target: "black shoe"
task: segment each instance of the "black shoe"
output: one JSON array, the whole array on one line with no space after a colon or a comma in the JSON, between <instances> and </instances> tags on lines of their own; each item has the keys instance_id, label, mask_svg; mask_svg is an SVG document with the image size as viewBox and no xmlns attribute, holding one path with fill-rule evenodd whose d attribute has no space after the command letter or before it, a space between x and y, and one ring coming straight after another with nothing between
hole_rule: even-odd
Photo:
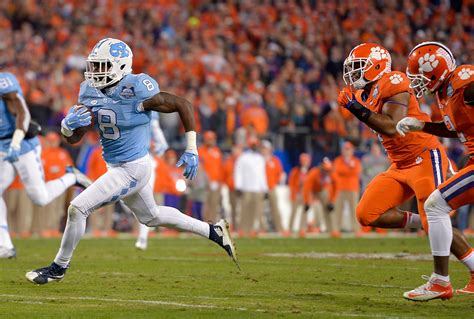
<instances>
[{"instance_id":1,"label":"black shoe","mask_svg":"<svg viewBox=\"0 0 474 319\"><path fill-rule=\"evenodd\" d=\"M66 271L69 266L65 268L62 267L53 262L50 266L34 270L26 273L26 277L30 282L41 285L46 284L50 282L59 281L63 279L65 275Z\"/></svg>"},{"instance_id":2,"label":"black shoe","mask_svg":"<svg viewBox=\"0 0 474 319\"><path fill-rule=\"evenodd\" d=\"M232 259L240 270L240 267L238 263L235 246L234 246L229 229L229 224L224 220L222 219L214 225L210 225L211 229L210 239L220 245L227 253Z\"/></svg>"}]
</instances>

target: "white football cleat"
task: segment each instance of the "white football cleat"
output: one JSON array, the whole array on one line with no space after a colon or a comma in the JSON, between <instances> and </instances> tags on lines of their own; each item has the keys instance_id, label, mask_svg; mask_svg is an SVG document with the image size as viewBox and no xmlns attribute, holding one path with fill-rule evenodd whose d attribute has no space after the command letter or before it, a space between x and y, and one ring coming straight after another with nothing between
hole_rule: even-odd
<instances>
[{"instance_id":1,"label":"white football cleat","mask_svg":"<svg viewBox=\"0 0 474 319\"><path fill-rule=\"evenodd\" d=\"M452 298L453 294L453 289L450 283L434 277L422 276L423 279L428 280L427 282L419 287L412 290L404 293L403 296L406 299L414 301L427 301L435 299L439 299L446 300Z\"/></svg>"},{"instance_id":2,"label":"white football cleat","mask_svg":"<svg viewBox=\"0 0 474 319\"><path fill-rule=\"evenodd\" d=\"M135 244L135 246L137 249L145 251L147 248L147 239L142 238L138 238Z\"/></svg>"},{"instance_id":3,"label":"white football cleat","mask_svg":"<svg viewBox=\"0 0 474 319\"><path fill-rule=\"evenodd\" d=\"M11 249L1 246L0 247L0 259L8 259L15 258L16 256L16 252L15 248L11 248Z\"/></svg>"}]
</instances>

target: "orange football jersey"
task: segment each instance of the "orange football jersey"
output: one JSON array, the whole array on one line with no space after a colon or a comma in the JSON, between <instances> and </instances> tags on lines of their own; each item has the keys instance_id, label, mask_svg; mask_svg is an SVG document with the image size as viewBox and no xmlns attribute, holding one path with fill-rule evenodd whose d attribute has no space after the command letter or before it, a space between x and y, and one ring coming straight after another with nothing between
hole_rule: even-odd
<instances>
[{"instance_id":1,"label":"orange football jersey","mask_svg":"<svg viewBox=\"0 0 474 319\"><path fill-rule=\"evenodd\" d=\"M411 95L406 116L413 117L425 121L430 121L430 117L421 111L416 98L409 87L410 81L403 72L393 71L383 75L373 86L369 94L363 104L372 111L376 113L382 113L382 109L385 102L395 95L404 92L410 92ZM417 157L427 149L434 149L439 147L440 143L437 138L429 134L422 132L416 132L402 137L397 134L392 137L377 133L382 144L386 150L391 161L396 164L398 168L408 167L415 164ZM358 101L362 101L362 89L357 92Z\"/></svg>"},{"instance_id":2,"label":"orange football jersey","mask_svg":"<svg viewBox=\"0 0 474 319\"><path fill-rule=\"evenodd\" d=\"M456 131L460 140L464 144L467 151L471 156L474 156L474 106L469 106L464 103L464 90L469 84L474 82L474 66L470 65L461 65L454 70L448 82L437 94L438 104L445 124L449 130Z\"/></svg>"}]
</instances>

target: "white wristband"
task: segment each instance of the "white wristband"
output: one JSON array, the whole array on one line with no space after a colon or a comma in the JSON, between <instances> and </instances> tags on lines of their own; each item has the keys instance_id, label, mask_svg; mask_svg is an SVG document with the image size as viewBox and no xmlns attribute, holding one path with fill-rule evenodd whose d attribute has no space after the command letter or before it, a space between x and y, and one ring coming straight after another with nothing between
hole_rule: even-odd
<instances>
[{"instance_id":1,"label":"white wristband","mask_svg":"<svg viewBox=\"0 0 474 319\"><path fill-rule=\"evenodd\" d=\"M194 154L198 155L196 140L196 132L194 131L189 131L185 133L185 135L187 144L185 152L193 153Z\"/></svg>"},{"instance_id":2,"label":"white wristband","mask_svg":"<svg viewBox=\"0 0 474 319\"><path fill-rule=\"evenodd\" d=\"M25 132L24 131L20 129L16 129L14 132L10 145L10 147L16 150L19 150L21 147L21 143L25 136Z\"/></svg>"},{"instance_id":3,"label":"white wristband","mask_svg":"<svg viewBox=\"0 0 474 319\"><path fill-rule=\"evenodd\" d=\"M66 136L64 137L69 137L73 135L73 131L67 128L66 128L64 123L65 119L64 118L61 122L61 131L62 135Z\"/></svg>"}]
</instances>

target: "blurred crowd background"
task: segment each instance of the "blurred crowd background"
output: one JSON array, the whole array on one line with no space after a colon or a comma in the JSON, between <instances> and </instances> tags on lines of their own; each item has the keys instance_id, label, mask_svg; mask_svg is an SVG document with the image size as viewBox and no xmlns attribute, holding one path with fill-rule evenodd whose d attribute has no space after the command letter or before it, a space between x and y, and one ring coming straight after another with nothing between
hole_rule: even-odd
<instances>
[{"instance_id":1,"label":"blurred crowd background","mask_svg":"<svg viewBox=\"0 0 474 319\"><path fill-rule=\"evenodd\" d=\"M341 230L360 232L353 216L354 206L367 182L389 164L373 134L349 113L337 107L336 98L342 86L342 62L353 47L362 42L382 43L391 53L395 70L404 70L407 53L414 45L425 40L441 41L451 48L459 64L472 63L474 55L474 1L387 1L279 1L204 1L48 0L6 0L0 2L0 70L13 72L19 79L32 115L44 128L43 157L49 179L61 173L66 162L73 162L95 179L105 170L96 136L91 134L77 147L63 145L57 133L65 113L76 101L88 53L97 41L105 37L116 37L128 43L134 52L133 72L146 72L157 80L162 90L187 97L194 105L200 139L201 175L190 185L180 183L181 172L173 166L178 152L183 149L183 130L177 115L161 115L160 122L171 149L157 158L157 201L177 207L200 218L212 220L223 214L231 217L234 228L249 236L260 231L299 232L325 230L336 236ZM18 181L7 194L12 228L17 234L50 234L59 231L65 198L51 207L37 211L21 207L29 204ZM106 209L91 225L92 230L102 233L131 229L119 206ZM463 146L456 140L445 140L445 144L453 161L461 167L465 158ZM422 109L436 121L441 119L435 101L428 98L421 101ZM460 214L458 224L469 231L468 208ZM51 224L44 221L51 210L58 212ZM58 160L59 153L65 160Z\"/></svg>"}]
</instances>

